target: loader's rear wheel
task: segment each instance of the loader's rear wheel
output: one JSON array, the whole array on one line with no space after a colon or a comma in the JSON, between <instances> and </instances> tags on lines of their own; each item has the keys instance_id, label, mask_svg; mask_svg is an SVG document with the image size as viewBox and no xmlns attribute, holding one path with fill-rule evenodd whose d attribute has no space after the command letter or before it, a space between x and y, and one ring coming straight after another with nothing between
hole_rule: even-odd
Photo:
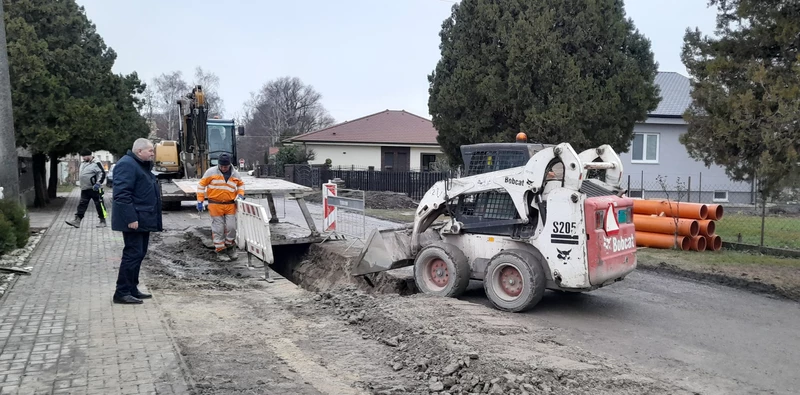
<instances>
[{"instance_id":1,"label":"loader's rear wheel","mask_svg":"<svg viewBox=\"0 0 800 395\"><path fill-rule=\"evenodd\" d=\"M545 273L540 261L535 255L523 250L506 250L495 255L489 262L484 280L484 288L487 296L494 306L501 310L513 312L522 312L535 306L543 297L546 285Z\"/></svg>"},{"instance_id":2,"label":"loader's rear wheel","mask_svg":"<svg viewBox=\"0 0 800 395\"><path fill-rule=\"evenodd\" d=\"M415 283L422 293L448 297L457 297L465 291L469 283L470 273L469 263L463 252L454 245L441 242L436 242L422 249L415 260L414 271Z\"/></svg>"}]
</instances>

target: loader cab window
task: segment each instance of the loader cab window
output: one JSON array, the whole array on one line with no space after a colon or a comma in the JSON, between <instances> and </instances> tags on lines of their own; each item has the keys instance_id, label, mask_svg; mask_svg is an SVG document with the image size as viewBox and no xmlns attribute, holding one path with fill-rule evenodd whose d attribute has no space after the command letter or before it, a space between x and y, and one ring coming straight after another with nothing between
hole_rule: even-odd
<instances>
[{"instance_id":1,"label":"loader cab window","mask_svg":"<svg viewBox=\"0 0 800 395\"><path fill-rule=\"evenodd\" d=\"M469 176L521 166L525 165L529 158L525 152L517 150L484 150L469 152L468 158L465 158L466 171L465 175Z\"/></svg>"},{"instance_id":2,"label":"loader cab window","mask_svg":"<svg viewBox=\"0 0 800 395\"><path fill-rule=\"evenodd\" d=\"M208 125L208 137L209 151L210 153L227 152L232 152L232 147L233 131L231 126L213 125Z\"/></svg>"}]
</instances>

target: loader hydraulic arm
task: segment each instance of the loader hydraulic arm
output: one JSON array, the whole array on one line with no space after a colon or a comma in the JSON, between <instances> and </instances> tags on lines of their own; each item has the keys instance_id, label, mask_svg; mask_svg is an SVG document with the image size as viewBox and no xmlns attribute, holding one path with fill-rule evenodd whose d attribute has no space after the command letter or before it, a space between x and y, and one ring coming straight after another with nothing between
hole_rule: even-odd
<instances>
[{"instance_id":1,"label":"loader hydraulic arm","mask_svg":"<svg viewBox=\"0 0 800 395\"><path fill-rule=\"evenodd\" d=\"M539 195L543 192L549 171L555 163L562 162L564 170L562 187L578 191L589 170L594 169L607 169L606 178L609 184L618 186L622 177L622 162L611 147L607 145L584 151L580 155L566 142L553 147L549 147L538 152L524 166L461 178L438 182L429 189L421 200L416 211L412 235L411 249L415 254L419 247L419 235L427 229L445 209L448 202L452 199L465 194L473 194L496 190L504 190L511 198L522 223L528 223L530 208L526 201L526 192ZM599 158L602 162L594 162Z\"/></svg>"}]
</instances>

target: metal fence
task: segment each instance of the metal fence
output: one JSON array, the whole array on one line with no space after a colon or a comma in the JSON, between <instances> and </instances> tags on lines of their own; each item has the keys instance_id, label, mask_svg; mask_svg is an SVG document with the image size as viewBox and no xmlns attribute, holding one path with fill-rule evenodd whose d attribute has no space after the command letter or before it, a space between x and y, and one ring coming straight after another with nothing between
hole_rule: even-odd
<instances>
[{"instance_id":1,"label":"metal fence","mask_svg":"<svg viewBox=\"0 0 800 395\"><path fill-rule=\"evenodd\" d=\"M344 186L349 189L354 189L370 191L383 191L403 193L413 199L417 200L421 199L429 188L439 181L447 179L450 175L446 172L412 172L361 171L339 170L333 170L329 169L322 172L322 179L326 180L338 178L344 181Z\"/></svg>"},{"instance_id":2,"label":"metal fence","mask_svg":"<svg viewBox=\"0 0 800 395\"><path fill-rule=\"evenodd\" d=\"M724 242L738 243L765 247L795 250L800 250L800 189L789 188L775 198L768 199L764 202L757 183L741 182L704 182L701 176L672 177L659 179L628 176L626 188L630 197L649 199L670 199L675 201L722 205L724 209L724 217L716 223L716 233L721 236Z\"/></svg>"},{"instance_id":3,"label":"metal fence","mask_svg":"<svg viewBox=\"0 0 800 395\"><path fill-rule=\"evenodd\" d=\"M343 180L344 188L356 190L371 191L382 191L403 193L413 199L421 199L429 188L437 182L453 176L450 172L385 171L359 170L342 170L346 167L332 168L321 165L286 165L282 172L277 167L270 165L262 165L257 167L254 173L258 177L281 177L298 184L314 188L320 188L323 183L335 178Z\"/></svg>"}]
</instances>

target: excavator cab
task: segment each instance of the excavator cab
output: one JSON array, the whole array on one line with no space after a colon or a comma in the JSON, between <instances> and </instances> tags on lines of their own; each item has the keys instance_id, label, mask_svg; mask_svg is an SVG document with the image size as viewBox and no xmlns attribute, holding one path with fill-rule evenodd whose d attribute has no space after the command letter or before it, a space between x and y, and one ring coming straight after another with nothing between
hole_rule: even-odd
<instances>
[{"instance_id":1,"label":"excavator cab","mask_svg":"<svg viewBox=\"0 0 800 395\"><path fill-rule=\"evenodd\" d=\"M210 119L207 121L208 139L208 147L211 166L216 166L219 155L225 152L231 154L234 159L237 157L234 132L235 129L233 120Z\"/></svg>"}]
</instances>

